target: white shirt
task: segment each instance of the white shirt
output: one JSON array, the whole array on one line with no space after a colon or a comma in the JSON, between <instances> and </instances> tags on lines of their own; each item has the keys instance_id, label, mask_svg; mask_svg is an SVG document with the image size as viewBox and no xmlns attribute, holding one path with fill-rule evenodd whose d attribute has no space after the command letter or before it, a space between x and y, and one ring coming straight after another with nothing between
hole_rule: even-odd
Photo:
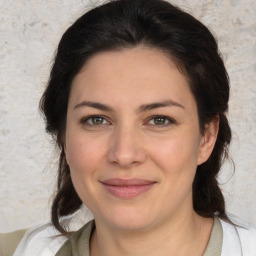
<instances>
[{"instance_id":1,"label":"white shirt","mask_svg":"<svg viewBox=\"0 0 256 256\"><path fill-rule=\"evenodd\" d=\"M46 224L29 229L24 236L16 250L13 256L55 256L55 255L67 239L56 230L52 224ZM231 218L233 222L239 226L235 226L224 221L220 220L222 226L223 234L223 239L221 256L256 256L256 229L251 227L247 225L242 224L236 219Z\"/></svg>"}]
</instances>

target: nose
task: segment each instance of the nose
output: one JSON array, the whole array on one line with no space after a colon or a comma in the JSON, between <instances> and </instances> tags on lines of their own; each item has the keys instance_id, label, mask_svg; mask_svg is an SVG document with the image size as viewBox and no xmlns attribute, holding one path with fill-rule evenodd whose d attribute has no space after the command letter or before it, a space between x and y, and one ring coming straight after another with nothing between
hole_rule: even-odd
<instances>
[{"instance_id":1,"label":"nose","mask_svg":"<svg viewBox=\"0 0 256 256\"><path fill-rule=\"evenodd\" d=\"M147 156L141 137L136 129L124 127L116 128L111 139L108 155L108 161L123 168L129 168L138 165L142 164L146 160Z\"/></svg>"}]
</instances>

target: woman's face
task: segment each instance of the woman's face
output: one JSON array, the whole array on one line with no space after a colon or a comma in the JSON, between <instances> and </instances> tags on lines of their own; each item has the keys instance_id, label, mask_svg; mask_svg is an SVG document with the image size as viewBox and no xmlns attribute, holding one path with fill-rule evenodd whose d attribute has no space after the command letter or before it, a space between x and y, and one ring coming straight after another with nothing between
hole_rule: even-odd
<instances>
[{"instance_id":1,"label":"woman's face","mask_svg":"<svg viewBox=\"0 0 256 256\"><path fill-rule=\"evenodd\" d=\"M197 166L208 159L211 149L207 144L209 140L200 134L196 103L185 77L180 73L171 59L158 50L140 47L119 51L99 53L90 59L74 79L69 100L66 128L65 147L66 158L69 165L74 186L83 203L92 211L96 220L109 226L121 229L144 229L183 215L193 213L192 196L192 185Z\"/></svg>"}]
</instances>

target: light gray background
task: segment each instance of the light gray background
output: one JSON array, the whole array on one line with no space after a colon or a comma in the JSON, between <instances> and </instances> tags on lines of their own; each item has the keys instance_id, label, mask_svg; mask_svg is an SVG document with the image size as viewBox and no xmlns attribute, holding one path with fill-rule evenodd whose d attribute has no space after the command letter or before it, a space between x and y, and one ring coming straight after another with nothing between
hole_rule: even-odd
<instances>
[{"instance_id":1,"label":"light gray background","mask_svg":"<svg viewBox=\"0 0 256 256\"><path fill-rule=\"evenodd\" d=\"M38 102L46 83L53 54L62 34L72 22L87 9L95 5L100 1L72 0L0 0L0 232L5 232L20 228L28 227L49 220L49 214L50 200L55 182L56 172L56 153L50 139L44 132L44 124L38 112ZM177 4L196 16L215 32L229 73L232 86L229 117L234 136L231 148L231 153L236 166L236 170L233 176L230 163L224 166L221 179L222 187L226 198L228 211L234 213L249 223L256 224L256 112L256 0L202 0L198 1L184 0L171 1Z\"/></svg>"}]
</instances>

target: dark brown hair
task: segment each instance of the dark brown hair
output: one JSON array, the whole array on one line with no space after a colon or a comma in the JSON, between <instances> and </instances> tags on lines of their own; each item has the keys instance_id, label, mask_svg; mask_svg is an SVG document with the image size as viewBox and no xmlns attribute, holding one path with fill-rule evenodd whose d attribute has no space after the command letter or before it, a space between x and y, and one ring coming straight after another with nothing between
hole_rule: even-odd
<instances>
[{"instance_id":1,"label":"dark brown hair","mask_svg":"<svg viewBox=\"0 0 256 256\"><path fill-rule=\"evenodd\" d=\"M193 198L194 210L200 215L206 217L212 217L216 215L226 220L224 199L216 178L220 170L222 163L227 156L227 148L231 139L231 131L225 113L228 109L229 91L229 80L216 41L210 31L194 17L171 4L162 0L114 0L93 9L81 16L64 34L60 41L50 75L49 81L40 103L40 110L45 115L46 129L53 137L60 149L57 189L52 206L52 222L59 231L66 233L65 228L61 225L60 218L76 212L81 206L82 202L76 192L71 180L69 167L66 161L64 150L64 143L67 109L70 89L72 81L83 65L95 54L100 52L130 48L141 45L158 49L164 52L174 59L182 73L187 76L191 90L197 102L200 127L203 134L205 125L218 116L219 120L219 131L216 143L210 158L204 163L198 166L193 185Z\"/></svg>"}]
</instances>

